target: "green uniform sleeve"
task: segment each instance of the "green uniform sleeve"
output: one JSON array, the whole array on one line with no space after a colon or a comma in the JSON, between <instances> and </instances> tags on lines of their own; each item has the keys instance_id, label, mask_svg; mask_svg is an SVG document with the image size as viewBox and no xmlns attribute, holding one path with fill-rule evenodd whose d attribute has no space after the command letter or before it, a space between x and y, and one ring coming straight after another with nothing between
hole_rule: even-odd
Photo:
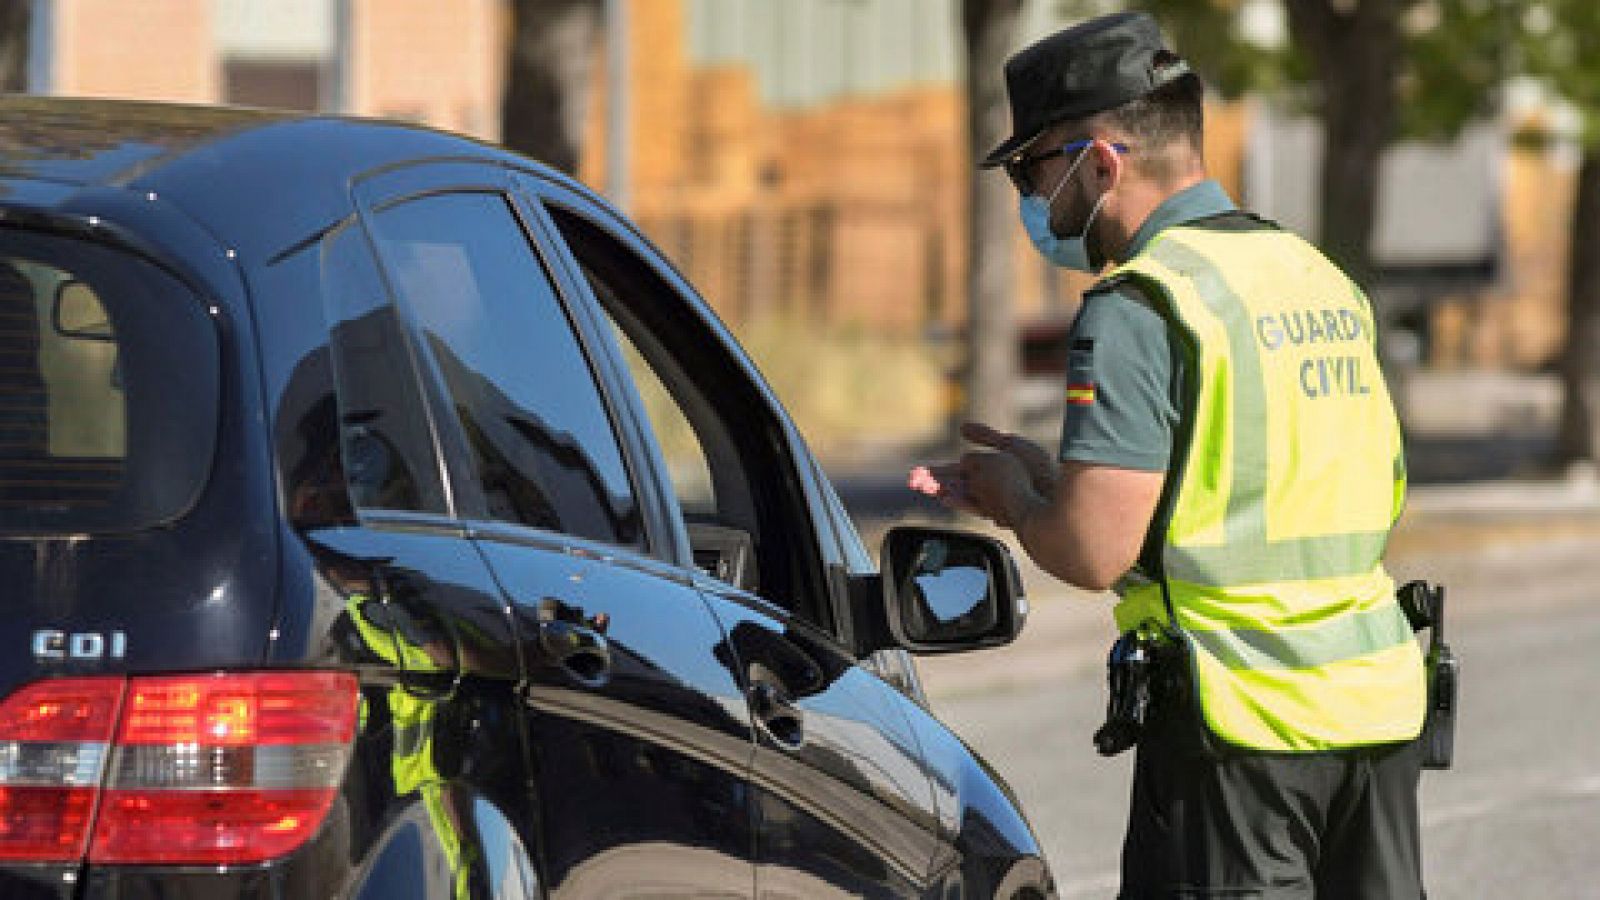
<instances>
[{"instance_id":1,"label":"green uniform sleeve","mask_svg":"<svg viewBox=\"0 0 1600 900\"><path fill-rule=\"evenodd\" d=\"M1166 471L1172 457L1174 436L1178 428L1183 366L1165 320L1136 288L1126 285L1088 295L1069 335L1065 415L1059 459L1149 471Z\"/></svg>"}]
</instances>

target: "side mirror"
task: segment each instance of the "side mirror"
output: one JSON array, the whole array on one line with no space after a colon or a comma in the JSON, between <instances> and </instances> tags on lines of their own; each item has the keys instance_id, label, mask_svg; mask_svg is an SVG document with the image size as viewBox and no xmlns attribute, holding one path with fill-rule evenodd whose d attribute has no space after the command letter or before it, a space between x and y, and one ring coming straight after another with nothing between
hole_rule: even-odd
<instances>
[{"instance_id":1,"label":"side mirror","mask_svg":"<svg viewBox=\"0 0 1600 900\"><path fill-rule=\"evenodd\" d=\"M116 339L106 311L93 290L86 283L73 279L63 280L57 287L53 298L52 325L56 333L63 337L84 340L110 342Z\"/></svg>"},{"instance_id":2,"label":"side mirror","mask_svg":"<svg viewBox=\"0 0 1600 900\"><path fill-rule=\"evenodd\" d=\"M993 538L948 529L902 526L891 529L885 538L881 554L881 607L871 617L882 615L881 646L897 646L916 654L934 654L965 651L1005 645L1019 634L1026 618L1027 605L1018 570L1006 546ZM879 598L861 597L868 604Z\"/></svg>"}]
</instances>

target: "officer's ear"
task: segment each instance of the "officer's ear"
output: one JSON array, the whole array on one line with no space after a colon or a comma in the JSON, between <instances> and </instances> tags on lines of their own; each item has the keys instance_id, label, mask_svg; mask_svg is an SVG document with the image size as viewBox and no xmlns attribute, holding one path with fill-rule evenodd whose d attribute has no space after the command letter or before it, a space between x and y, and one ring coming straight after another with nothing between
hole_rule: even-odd
<instances>
[{"instance_id":1,"label":"officer's ear","mask_svg":"<svg viewBox=\"0 0 1600 900\"><path fill-rule=\"evenodd\" d=\"M1095 158L1095 174L1107 191L1120 183L1126 161L1113 145L1112 141L1102 138L1095 138L1091 152Z\"/></svg>"}]
</instances>

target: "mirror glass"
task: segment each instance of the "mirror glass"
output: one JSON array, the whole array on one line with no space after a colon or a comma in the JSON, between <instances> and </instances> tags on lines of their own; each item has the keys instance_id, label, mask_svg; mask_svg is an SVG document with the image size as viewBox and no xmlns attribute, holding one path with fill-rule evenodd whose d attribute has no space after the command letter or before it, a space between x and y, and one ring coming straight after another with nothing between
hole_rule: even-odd
<instances>
[{"instance_id":1,"label":"mirror glass","mask_svg":"<svg viewBox=\"0 0 1600 900\"><path fill-rule=\"evenodd\" d=\"M997 624L998 611L993 589L995 577L991 561L981 545L936 535L923 535L902 554L897 554L895 575L902 630L907 639L921 643L962 640L985 634Z\"/></svg>"},{"instance_id":2,"label":"mirror glass","mask_svg":"<svg viewBox=\"0 0 1600 900\"><path fill-rule=\"evenodd\" d=\"M109 341L115 340L108 314L95 293L86 283L70 278L60 283L56 290L53 320L56 332L65 337L88 340Z\"/></svg>"}]
</instances>

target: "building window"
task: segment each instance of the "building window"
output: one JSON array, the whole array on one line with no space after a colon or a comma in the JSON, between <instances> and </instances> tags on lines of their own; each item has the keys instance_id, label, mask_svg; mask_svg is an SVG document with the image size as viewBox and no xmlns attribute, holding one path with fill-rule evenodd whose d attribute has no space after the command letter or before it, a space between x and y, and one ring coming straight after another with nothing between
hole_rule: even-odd
<instances>
[{"instance_id":1,"label":"building window","mask_svg":"<svg viewBox=\"0 0 1600 900\"><path fill-rule=\"evenodd\" d=\"M226 60L223 67L225 99L230 104L314 112L319 109L327 67L315 60L272 60L235 58Z\"/></svg>"}]
</instances>

